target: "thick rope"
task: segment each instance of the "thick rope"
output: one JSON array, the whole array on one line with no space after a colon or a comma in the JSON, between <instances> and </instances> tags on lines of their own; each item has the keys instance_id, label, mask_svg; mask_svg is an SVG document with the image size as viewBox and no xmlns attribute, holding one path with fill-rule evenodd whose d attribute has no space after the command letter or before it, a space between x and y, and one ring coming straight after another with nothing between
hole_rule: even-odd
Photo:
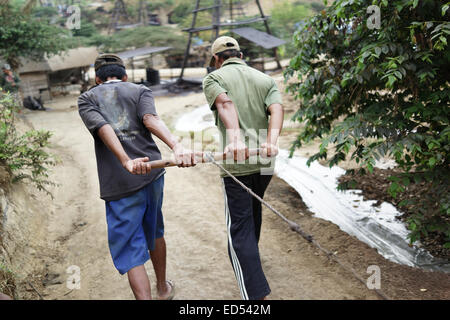
<instances>
[{"instance_id":1,"label":"thick rope","mask_svg":"<svg viewBox=\"0 0 450 320\"><path fill-rule=\"evenodd\" d=\"M260 197L244 184L240 181L232 174L220 164L216 161L210 153L206 153L206 158L212 163L218 167L237 183L245 190L268 208L288 224L291 230L296 232L302 236L302 237L321 251L330 259L334 261L340 265L344 269L349 272L359 281L367 288L367 282L351 267L344 264L337 258L335 254L324 248L313 238L313 236L304 231L298 224L287 218L277 210L264 200ZM386 300L391 300L388 296L379 289L373 289L380 297Z\"/></svg>"}]
</instances>

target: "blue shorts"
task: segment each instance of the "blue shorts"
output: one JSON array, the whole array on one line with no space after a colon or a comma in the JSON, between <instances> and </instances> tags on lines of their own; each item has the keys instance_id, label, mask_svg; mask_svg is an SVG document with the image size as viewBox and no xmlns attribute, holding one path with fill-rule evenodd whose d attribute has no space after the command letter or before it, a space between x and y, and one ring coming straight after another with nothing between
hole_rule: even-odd
<instances>
[{"instance_id":1,"label":"blue shorts","mask_svg":"<svg viewBox=\"0 0 450 320\"><path fill-rule=\"evenodd\" d=\"M108 240L110 252L115 266L120 274L124 274L134 267L144 264L150 257L149 250L154 250L155 244L155 240L164 236L164 224L161 210L163 199L164 175L157 179L130 196L114 201L108 201L105 203L106 207L106 214L108 229Z\"/></svg>"}]
</instances>

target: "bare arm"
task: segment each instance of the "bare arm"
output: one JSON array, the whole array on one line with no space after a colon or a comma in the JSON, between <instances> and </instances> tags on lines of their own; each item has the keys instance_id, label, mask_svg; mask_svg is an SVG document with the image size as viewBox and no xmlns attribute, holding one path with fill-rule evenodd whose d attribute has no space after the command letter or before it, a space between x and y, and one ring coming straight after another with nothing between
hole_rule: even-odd
<instances>
[{"instance_id":1,"label":"bare arm","mask_svg":"<svg viewBox=\"0 0 450 320\"><path fill-rule=\"evenodd\" d=\"M284 111L282 105L278 104L271 104L268 109L270 116L269 126L269 130L267 142L276 146L279 135L281 132L283 126L284 116Z\"/></svg>"},{"instance_id":2,"label":"bare arm","mask_svg":"<svg viewBox=\"0 0 450 320\"><path fill-rule=\"evenodd\" d=\"M162 120L156 115L149 114L145 114L143 118L143 122L145 126L152 134L156 136L164 142L169 148L173 149L178 142L178 138L172 135L170 131Z\"/></svg>"},{"instance_id":3,"label":"bare arm","mask_svg":"<svg viewBox=\"0 0 450 320\"><path fill-rule=\"evenodd\" d=\"M162 120L156 115L149 114L145 114L143 118L143 122L145 126L149 131L160 139L168 146L174 151L175 159L180 167L187 167L195 165L196 163L195 155L192 151L184 149L182 145L178 141L177 137L173 135Z\"/></svg>"},{"instance_id":4,"label":"bare arm","mask_svg":"<svg viewBox=\"0 0 450 320\"><path fill-rule=\"evenodd\" d=\"M278 152L277 144L279 136L283 126L284 116L284 112L283 108L281 104L276 103L269 106L268 109L270 116L268 131L267 142L262 145L263 152L262 150L263 155L268 157L275 156Z\"/></svg>"},{"instance_id":5,"label":"bare arm","mask_svg":"<svg viewBox=\"0 0 450 320\"><path fill-rule=\"evenodd\" d=\"M241 141L240 136L240 130L238 116L237 112L233 103L226 93L222 93L217 96L215 101L215 105L217 109L219 116L226 128L228 142L226 147L223 153L233 153L235 160L240 161L249 158L248 149L245 144Z\"/></svg>"},{"instance_id":6,"label":"bare arm","mask_svg":"<svg viewBox=\"0 0 450 320\"><path fill-rule=\"evenodd\" d=\"M131 160L126 153L123 147L115 133L113 129L110 124L105 124L96 131L99 137L108 148L115 155L122 165L128 171L133 174L148 174L151 170L151 166L149 162L148 164L149 159L148 157Z\"/></svg>"}]
</instances>

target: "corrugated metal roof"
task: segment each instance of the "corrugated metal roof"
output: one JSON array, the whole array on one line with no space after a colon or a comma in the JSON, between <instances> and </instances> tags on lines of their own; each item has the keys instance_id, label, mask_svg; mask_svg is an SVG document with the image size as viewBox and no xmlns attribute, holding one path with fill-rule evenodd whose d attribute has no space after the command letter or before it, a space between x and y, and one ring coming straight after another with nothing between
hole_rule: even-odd
<instances>
[{"instance_id":1,"label":"corrugated metal roof","mask_svg":"<svg viewBox=\"0 0 450 320\"><path fill-rule=\"evenodd\" d=\"M132 57L141 56L152 54L165 51L170 49L173 47L146 47L142 48L138 48L138 49L121 52L117 54L120 58L125 59L134 58Z\"/></svg>"},{"instance_id":2,"label":"corrugated metal roof","mask_svg":"<svg viewBox=\"0 0 450 320\"><path fill-rule=\"evenodd\" d=\"M18 71L20 75L20 73L24 73L46 71L52 72L56 71L89 66L94 63L98 53L96 47L80 47L82 48L71 49L64 52L62 54L50 57L38 62L25 59L21 60L22 64Z\"/></svg>"},{"instance_id":3,"label":"corrugated metal roof","mask_svg":"<svg viewBox=\"0 0 450 320\"><path fill-rule=\"evenodd\" d=\"M267 33L248 27L240 28L231 30L231 31L248 40L266 49L271 49L282 45L286 43L286 41L273 36Z\"/></svg>"}]
</instances>

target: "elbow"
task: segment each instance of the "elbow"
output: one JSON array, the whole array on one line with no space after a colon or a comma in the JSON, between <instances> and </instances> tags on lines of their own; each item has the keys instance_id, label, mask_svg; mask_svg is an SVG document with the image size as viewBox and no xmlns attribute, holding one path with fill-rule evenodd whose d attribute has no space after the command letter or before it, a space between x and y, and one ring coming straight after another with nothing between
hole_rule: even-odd
<instances>
[{"instance_id":1,"label":"elbow","mask_svg":"<svg viewBox=\"0 0 450 320\"><path fill-rule=\"evenodd\" d=\"M143 122L146 128L150 130L152 130L156 128L157 127L160 120L158 116L149 114L145 114L143 118Z\"/></svg>"},{"instance_id":2,"label":"elbow","mask_svg":"<svg viewBox=\"0 0 450 320\"><path fill-rule=\"evenodd\" d=\"M228 114L230 111L234 110L234 105L230 100L229 102L223 103L216 103L216 107L219 114L220 115Z\"/></svg>"}]
</instances>

